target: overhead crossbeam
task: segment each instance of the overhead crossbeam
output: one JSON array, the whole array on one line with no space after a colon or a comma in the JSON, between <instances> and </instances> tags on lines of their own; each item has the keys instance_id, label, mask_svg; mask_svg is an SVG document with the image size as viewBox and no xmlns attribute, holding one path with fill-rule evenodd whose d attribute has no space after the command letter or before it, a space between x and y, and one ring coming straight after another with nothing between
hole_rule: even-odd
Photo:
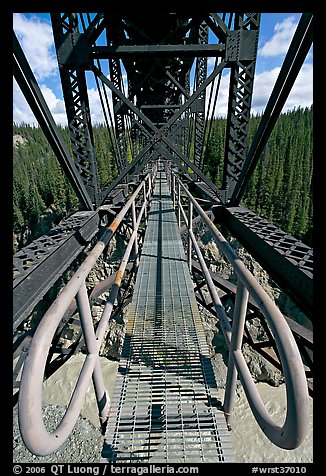
<instances>
[{"instance_id":1,"label":"overhead crossbeam","mask_svg":"<svg viewBox=\"0 0 326 476\"><path fill-rule=\"evenodd\" d=\"M225 45L219 44L171 45L160 45L148 45L116 46L95 46L91 48L91 57L95 59L120 58L122 59L126 57L138 57L143 58L147 56L153 55L156 57L169 57L174 56L182 58L185 57L225 57Z\"/></svg>"}]
</instances>

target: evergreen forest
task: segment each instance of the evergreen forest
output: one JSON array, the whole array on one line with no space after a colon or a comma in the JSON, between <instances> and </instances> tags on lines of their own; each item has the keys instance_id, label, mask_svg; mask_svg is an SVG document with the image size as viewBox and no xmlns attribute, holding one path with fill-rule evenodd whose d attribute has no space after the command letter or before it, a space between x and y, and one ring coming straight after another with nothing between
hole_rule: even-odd
<instances>
[{"instance_id":1,"label":"evergreen forest","mask_svg":"<svg viewBox=\"0 0 326 476\"><path fill-rule=\"evenodd\" d=\"M313 136L312 119L313 113L312 108L299 108L281 115L278 120L244 195L242 204L261 216L266 218L281 229L312 247L313 210L312 195L313 160ZM46 214L51 214L53 224L81 208L78 199L63 172L48 142L40 128L25 124L13 125L13 216L14 252L47 231L40 223ZM220 188L222 184L225 140L226 118L213 119L210 137L206 148L204 173ZM98 125L93 127L94 139L100 184L102 189L118 175L111 148L109 134L105 126ZM258 127L260 116L250 118L248 148ZM71 155L71 145L67 128L60 129Z\"/></svg>"}]
</instances>

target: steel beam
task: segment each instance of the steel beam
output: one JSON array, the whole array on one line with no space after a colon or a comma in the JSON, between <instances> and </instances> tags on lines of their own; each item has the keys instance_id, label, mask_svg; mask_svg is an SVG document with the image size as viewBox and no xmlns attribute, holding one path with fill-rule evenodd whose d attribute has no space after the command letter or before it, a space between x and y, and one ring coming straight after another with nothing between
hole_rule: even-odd
<instances>
[{"instance_id":1,"label":"steel beam","mask_svg":"<svg viewBox=\"0 0 326 476\"><path fill-rule=\"evenodd\" d=\"M155 134L154 139L159 140L168 128L182 115L201 94L205 89L222 69L226 66L226 62L221 62L206 79L201 85L178 110L174 114L161 129L157 129L147 116L145 115L117 88L115 86L112 82L108 80L104 74L94 65L92 67L93 72L129 107L129 109L132 110Z\"/></svg>"},{"instance_id":2,"label":"steel beam","mask_svg":"<svg viewBox=\"0 0 326 476\"><path fill-rule=\"evenodd\" d=\"M37 239L14 255L13 261L14 269L13 294L13 321L15 329L26 319L38 303L79 254L83 251L97 231L99 223L99 216L97 212L77 212L57 226L53 228L50 233Z\"/></svg>"},{"instance_id":3,"label":"steel beam","mask_svg":"<svg viewBox=\"0 0 326 476\"><path fill-rule=\"evenodd\" d=\"M112 97L114 121L117 145L119 152L117 159L118 159L118 170L119 174L127 164L127 149L126 130L124 112L118 97L112 90ZM115 21L111 21L109 16L106 15L106 38L107 44L112 43L114 49L118 46L114 43L120 44L125 41L125 35L120 23ZM104 57L108 59L110 80L118 90L123 91L124 89L120 60L117 56L112 56L108 55ZM104 48L111 48L111 46L107 46Z\"/></svg>"},{"instance_id":4,"label":"steel beam","mask_svg":"<svg viewBox=\"0 0 326 476\"><path fill-rule=\"evenodd\" d=\"M226 40L227 35L230 33L230 29L228 27L224 22L219 16L219 15L215 13L211 13L205 20L212 31L217 37L221 42L225 42Z\"/></svg>"},{"instance_id":5,"label":"steel beam","mask_svg":"<svg viewBox=\"0 0 326 476\"><path fill-rule=\"evenodd\" d=\"M178 166L180 166L180 160L193 170L196 175L212 190L214 194L216 194L219 198L219 191L216 187L204 174L201 170L182 153L168 137L164 136L160 139L180 158L178 159L172 155L167 158L172 160ZM220 202L220 200L218 197L217 201Z\"/></svg>"},{"instance_id":6,"label":"steel beam","mask_svg":"<svg viewBox=\"0 0 326 476\"><path fill-rule=\"evenodd\" d=\"M155 149L154 149L151 154L147 157L135 168L134 173L135 175L139 175L145 168L148 163L156 161L159 157L161 155L162 155L160 151Z\"/></svg>"},{"instance_id":7,"label":"steel beam","mask_svg":"<svg viewBox=\"0 0 326 476\"><path fill-rule=\"evenodd\" d=\"M181 58L186 57L225 57L225 44L190 44L184 45L180 44L172 45L157 44L157 45L107 46L95 46L91 48L91 56L95 59L120 58L122 59L126 57L140 57L143 59L144 57L153 55L156 57L167 57L176 56Z\"/></svg>"},{"instance_id":8,"label":"steel beam","mask_svg":"<svg viewBox=\"0 0 326 476\"><path fill-rule=\"evenodd\" d=\"M226 189L227 199L231 197L243 165L245 158L247 137L253 89L260 19L260 13L241 13L236 15L235 30L228 33L227 40L227 45L226 60L230 61L231 72L230 79L228 111L224 161L223 183L222 188Z\"/></svg>"},{"instance_id":9,"label":"steel beam","mask_svg":"<svg viewBox=\"0 0 326 476\"><path fill-rule=\"evenodd\" d=\"M205 123L205 108L206 90L204 90L198 98L197 101L197 108L194 120L194 162L202 171L203 167L203 159L202 154L204 137ZM202 85L206 78L207 74L207 58L201 57L197 57L196 66L196 90ZM199 25L199 45L204 46L208 41L208 28L207 23L203 22ZM223 45L214 45L218 47Z\"/></svg>"},{"instance_id":10,"label":"steel beam","mask_svg":"<svg viewBox=\"0 0 326 476\"><path fill-rule=\"evenodd\" d=\"M78 32L78 22L76 14L69 14L51 13L51 17L55 47L56 47L63 92L74 159L77 168L94 206L96 209L98 198L99 186L92 128L85 73L85 69L89 66L88 45L86 38ZM75 47L76 42L79 46L78 51Z\"/></svg>"},{"instance_id":11,"label":"steel beam","mask_svg":"<svg viewBox=\"0 0 326 476\"><path fill-rule=\"evenodd\" d=\"M176 79L167 69L166 74L169 78L177 87L182 93L186 99L189 99L190 96L187 91Z\"/></svg>"},{"instance_id":12,"label":"steel beam","mask_svg":"<svg viewBox=\"0 0 326 476\"><path fill-rule=\"evenodd\" d=\"M119 152L117 159L118 170L119 174L127 164L127 156L126 133L124 121L124 115L121 113L119 101L117 95L112 92L113 114L114 114L115 132L117 145ZM122 91L122 77L121 68L119 60L110 57L109 62L110 78L115 87Z\"/></svg>"},{"instance_id":13,"label":"steel beam","mask_svg":"<svg viewBox=\"0 0 326 476\"><path fill-rule=\"evenodd\" d=\"M180 106L180 104L151 104L153 105L146 104L148 105L144 105L140 106L140 109L178 109Z\"/></svg>"},{"instance_id":14,"label":"steel beam","mask_svg":"<svg viewBox=\"0 0 326 476\"><path fill-rule=\"evenodd\" d=\"M193 93L189 98L171 118L170 118L165 127L167 128L175 122L183 113L187 109L191 106L191 105L203 92L213 80L224 68L228 64L223 60L202 83Z\"/></svg>"},{"instance_id":15,"label":"steel beam","mask_svg":"<svg viewBox=\"0 0 326 476\"><path fill-rule=\"evenodd\" d=\"M103 13L98 13L90 23L88 26L87 30L84 32L87 39L89 43L90 44L96 41L106 26L103 16Z\"/></svg>"}]
</instances>

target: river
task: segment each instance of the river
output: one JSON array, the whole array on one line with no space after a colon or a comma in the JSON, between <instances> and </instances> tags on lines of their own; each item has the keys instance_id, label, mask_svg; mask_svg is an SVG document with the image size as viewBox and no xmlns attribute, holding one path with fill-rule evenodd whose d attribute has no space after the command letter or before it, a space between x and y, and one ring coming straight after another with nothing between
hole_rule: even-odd
<instances>
[{"instance_id":1,"label":"river","mask_svg":"<svg viewBox=\"0 0 326 476\"><path fill-rule=\"evenodd\" d=\"M253 463L304 463L313 462L313 400L309 398L309 423L306 438L299 448L292 450L286 450L279 448L269 441L256 422L248 404L242 388L237 393L235 403L234 416L232 425L231 438L238 462ZM77 355L70 359L69 363L52 375L44 385L44 404L64 406L68 404L73 387L85 356ZM257 387L270 414L278 425L283 423L286 408L285 386L273 387L265 383L258 383ZM96 428L98 424L97 407L94 392L90 386L82 414L89 419ZM104 378L110 395L112 394L118 364L101 357Z\"/></svg>"}]
</instances>

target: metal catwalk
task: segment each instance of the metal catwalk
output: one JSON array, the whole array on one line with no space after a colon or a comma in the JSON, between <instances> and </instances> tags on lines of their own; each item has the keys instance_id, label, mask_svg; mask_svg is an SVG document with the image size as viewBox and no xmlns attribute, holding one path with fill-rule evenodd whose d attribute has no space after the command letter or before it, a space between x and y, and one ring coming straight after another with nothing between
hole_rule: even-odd
<instances>
[{"instance_id":1,"label":"metal catwalk","mask_svg":"<svg viewBox=\"0 0 326 476\"><path fill-rule=\"evenodd\" d=\"M222 393L217 387L201 320L170 194L165 172L158 172L133 298L129 311L125 341L114 391L101 462L156 462L160 463L209 462L235 462L234 456L223 412L217 408Z\"/></svg>"}]
</instances>

